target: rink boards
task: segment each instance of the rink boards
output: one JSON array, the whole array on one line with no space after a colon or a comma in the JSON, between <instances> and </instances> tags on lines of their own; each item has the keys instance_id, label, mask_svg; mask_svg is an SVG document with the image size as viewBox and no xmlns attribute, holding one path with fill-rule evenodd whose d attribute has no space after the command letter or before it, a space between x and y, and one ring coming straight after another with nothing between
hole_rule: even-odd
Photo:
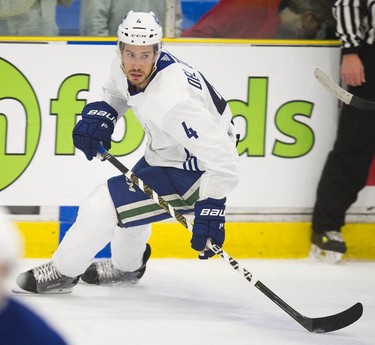
<instances>
[{"instance_id":1,"label":"rink boards","mask_svg":"<svg viewBox=\"0 0 375 345\"><path fill-rule=\"evenodd\" d=\"M226 222L226 238L224 249L235 258L303 258L308 256L310 246L311 224L307 222ZM67 222L39 222L16 222L25 238L25 258L50 258L71 224ZM190 232L177 223L173 222L153 223L150 242L152 249L152 258L195 258L198 254L190 248ZM374 224L356 223L350 223L343 228L342 232L348 246L348 251L345 257L353 259L375 259L375 237ZM109 245L99 253L98 257L108 257L110 253Z\"/></svg>"},{"instance_id":2,"label":"rink boards","mask_svg":"<svg viewBox=\"0 0 375 345\"><path fill-rule=\"evenodd\" d=\"M242 138L238 146L243 175L237 188L228 199L228 207L244 217L227 219L227 237L224 248L235 258L302 258L308 256L311 234L310 221L318 180L327 154L333 143L337 123L338 101L317 83L312 72L318 65L338 81L339 46L335 42L283 42L232 40L195 40L191 42L181 39L164 42L171 52L199 67L227 98ZM41 39L36 37L31 45L28 38L2 38L0 64L2 76L0 113L8 120L9 126L0 126L0 133L7 140L0 158L0 205L49 207L53 210L36 217L27 215L15 219L25 237L27 258L43 258L50 257L73 222L75 215L63 212L59 205L77 205L100 183L116 173L111 165L97 161L88 163L71 142L71 130L83 105L98 98L101 86L108 76L108 68L115 50L113 37L98 43L98 39L65 38ZM367 186L360 194L351 211L358 219L349 221L343 232L348 245L348 258L375 259L375 205L375 169L373 169ZM154 258L195 258L197 253L190 249L190 233L178 224L168 222L153 225L151 241ZM143 132L131 114L127 114L117 127L111 153L119 157L130 167L144 154ZM106 256L110 254L108 246L99 255ZM8 79L14 82L11 88ZM47 61L40 56L48 56Z\"/></svg>"}]
</instances>

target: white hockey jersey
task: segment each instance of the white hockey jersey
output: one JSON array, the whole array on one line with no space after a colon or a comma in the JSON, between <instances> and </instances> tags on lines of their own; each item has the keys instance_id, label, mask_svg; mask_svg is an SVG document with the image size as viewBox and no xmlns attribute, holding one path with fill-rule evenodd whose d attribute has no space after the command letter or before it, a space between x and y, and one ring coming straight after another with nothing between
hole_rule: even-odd
<instances>
[{"instance_id":1,"label":"white hockey jersey","mask_svg":"<svg viewBox=\"0 0 375 345\"><path fill-rule=\"evenodd\" d=\"M103 100L112 106L121 116L130 106L143 127L147 136L145 159L152 166L174 167L180 169L205 171L201 177L200 192L200 200L209 197L219 199L226 197L236 186L239 179L239 159L235 144L234 128L231 122L232 116L227 103L205 78L200 72L194 69L167 52L163 50L160 55L148 86L143 91L137 91L131 86L122 70L120 58L116 56L111 67L110 77L103 89Z\"/></svg>"}]
</instances>

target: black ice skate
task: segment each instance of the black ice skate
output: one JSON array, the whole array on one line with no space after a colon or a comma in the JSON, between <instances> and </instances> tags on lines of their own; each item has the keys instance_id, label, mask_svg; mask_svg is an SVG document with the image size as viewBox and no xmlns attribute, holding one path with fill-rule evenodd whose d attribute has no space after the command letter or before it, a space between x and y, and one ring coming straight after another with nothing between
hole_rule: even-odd
<instances>
[{"instance_id":1,"label":"black ice skate","mask_svg":"<svg viewBox=\"0 0 375 345\"><path fill-rule=\"evenodd\" d=\"M83 281L89 284L103 285L107 285L119 283L127 283L136 284L141 279L145 272L146 268L146 264L151 254L151 248L149 244L146 244L146 249L143 255L142 266L137 270L132 272L128 272L119 270L113 266L111 259L101 260L92 263L81 277Z\"/></svg>"},{"instance_id":2,"label":"black ice skate","mask_svg":"<svg viewBox=\"0 0 375 345\"><path fill-rule=\"evenodd\" d=\"M336 231L326 231L322 233L318 233L313 231L312 238L312 244L310 252L310 256L319 259L332 263L338 263L346 252L347 248L344 240L340 232Z\"/></svg>"},{"instance_id":3,"label":"black ice skate","mask_svg":"<svg viewBox=\"0 0 375 345\"><path fill-rule=\"evenodd\" d=\"M63 275L58 271L52 262L48 262L48 263L38 266L32 269L22 273L18 275L16 282L18 286L12 289L13 292L20 293L66 293L70 293L73 287L78 283L79 277L74 277L74 278Z\"/></svg>"}]
</instances>

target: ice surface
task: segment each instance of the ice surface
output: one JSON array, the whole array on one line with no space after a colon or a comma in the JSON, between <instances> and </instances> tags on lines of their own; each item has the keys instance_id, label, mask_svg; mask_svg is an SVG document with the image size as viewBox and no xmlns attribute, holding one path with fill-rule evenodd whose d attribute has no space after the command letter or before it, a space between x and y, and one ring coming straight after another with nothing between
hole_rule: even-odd
<instances>
[{"instance_id":1,"label":"ice surface","mask_svg":"<svg viewBox=\"0 0 375 345\"><path fill-rule=\"evenodd\" d=\"M294 345L371 345L375 344L375 293L375 261L345 261L337 265L331 265L306 259L296 260L240 260L241 264L288 304L305 316L318 317L338 313L360 301L364 307L364 314L357 322L344 329L324 334L314 334L307 331L273 302L219 258L205 261L174 259L154 259L150 258L144 278L137 285L104 287L87 285L82 283L76 286L71 294L59 295L18 295L14 296L41 314L62 333L71 345L214 345ZM21 261L14 274L21 272L46 261L26 259Z\"/></svg>"}]
</instances>

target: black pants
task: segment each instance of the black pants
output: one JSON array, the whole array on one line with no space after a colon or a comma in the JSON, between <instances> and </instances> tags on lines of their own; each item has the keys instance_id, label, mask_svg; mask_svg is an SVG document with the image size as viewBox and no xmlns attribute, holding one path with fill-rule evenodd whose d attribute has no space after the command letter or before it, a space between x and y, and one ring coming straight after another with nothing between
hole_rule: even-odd
<instances>
[{"instance_id":1,"label":"black pants","mask_svg":"<svg viewBox=\"0 0 375 345\"><path fill-rule=\"evenodd\" d=\"M317 189L317 197L313 212L312 223L313 231L322 232L326 230L339 230L345 223L345 216L348 209L357 199L359 192L365 187L370 166L375 154L375 111L363 111L350 106L344 105L341 111L340 116L337 135L333 150L329 152ZM348 91L362 98L375 101L375 47L366 46L361 49L360 56L365 67L366 83L359 87L349 87Z\"/></svg>"}]
</instances>

